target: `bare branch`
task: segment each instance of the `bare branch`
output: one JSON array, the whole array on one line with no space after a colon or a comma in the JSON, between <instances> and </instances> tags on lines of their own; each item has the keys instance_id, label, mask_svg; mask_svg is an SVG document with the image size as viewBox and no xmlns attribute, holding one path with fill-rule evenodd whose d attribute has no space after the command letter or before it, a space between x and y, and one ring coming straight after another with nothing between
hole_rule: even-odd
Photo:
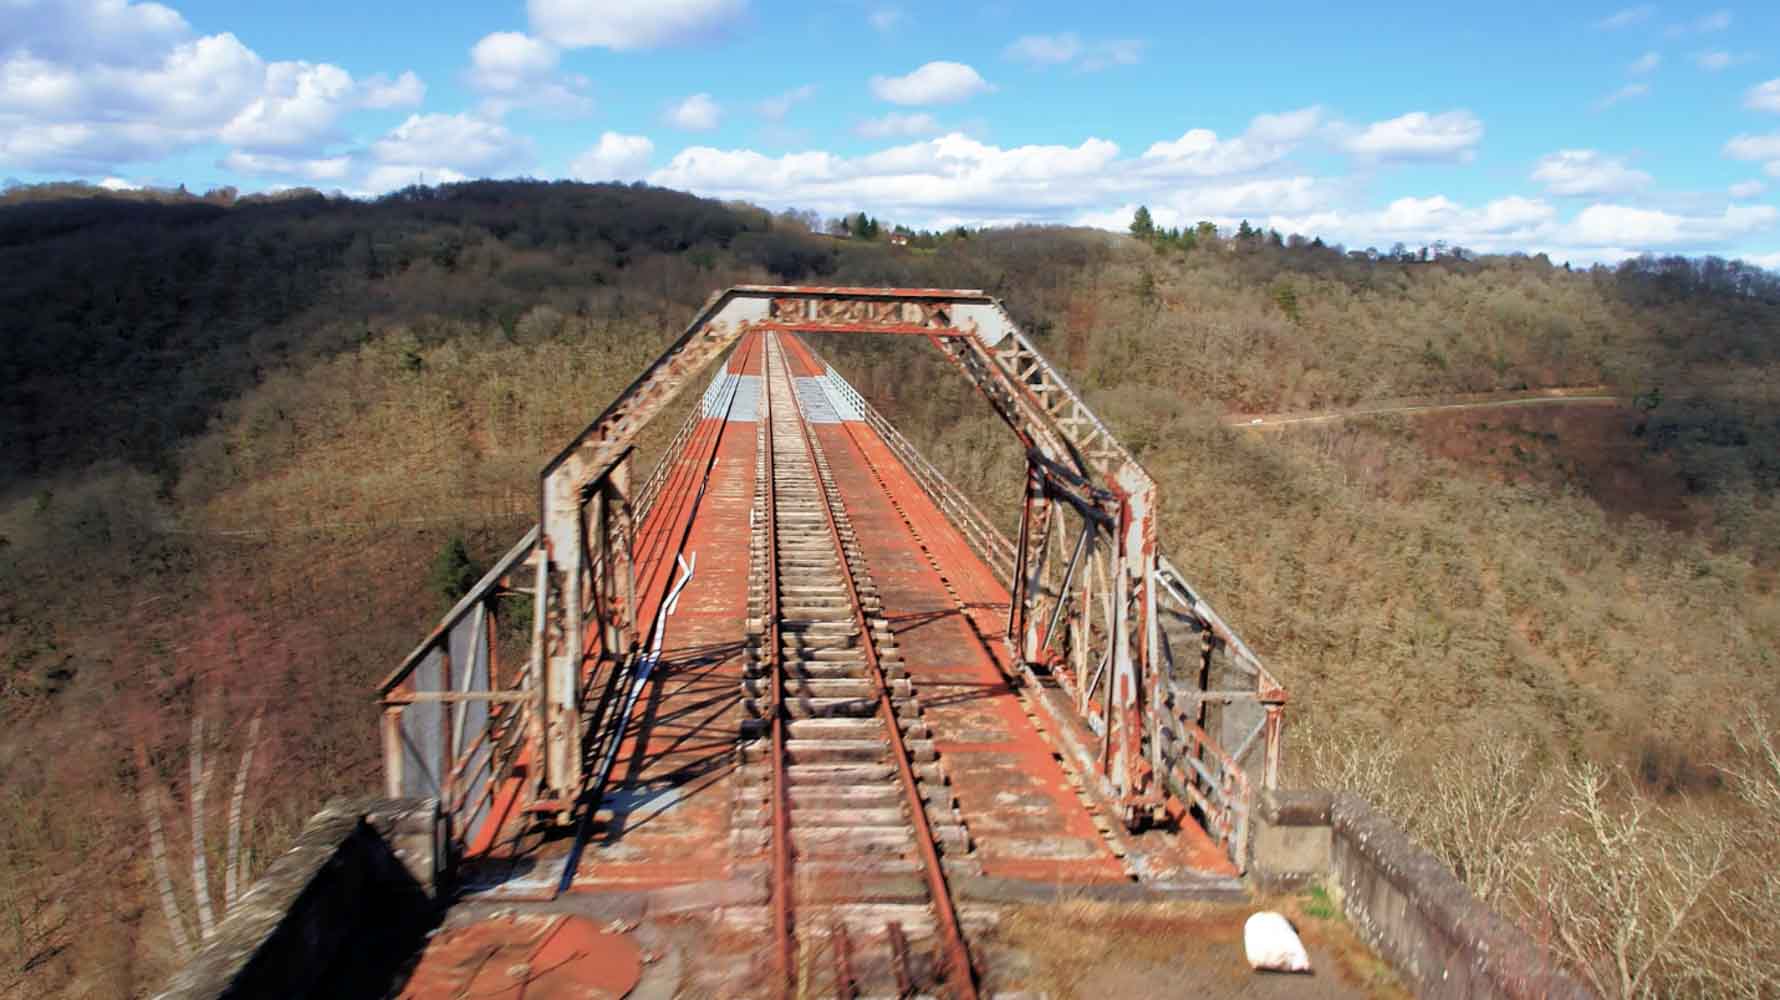
<instances>
[{"instance_id":1,"label":"bare branch","mask_svg":"<svg viewBox=\"0 0 1780 1000\"><path fill-rule=\"evenodd\" d=\"M202 711L194 712L190 764L192 788L190 796L193 888L200 932L203 939L208 940L215 932L215 920L210 898L204 817L206 792L211 773L204 751L205 727Z\"/></svg>"},{"instance_id":2,"label":"bare branch","mask_svg":"<svg viewBox=\"0 0 1780 1000\"><path fill-rule=\"evenodd\" d=\"M172 937L176 956L182 962L187 960L191 953L191 942L177 903L161 818L159 786L150 766L146 750L138 743L137 752L141 804L149 835L150 855L162 911Z\"/></svg>"},{"instance_id":3,"label":"bare branch","mask_svg":"<svg viewBox=\"0 0 1780 1000\"><path fill-rule=\"evenodd\" d=\"M262 704L251 717L245 744L230 801L227 840L227 848L224 872L224 898L225 912L233 907L247 883L246 863L241 855L242 827L248 782L264 709Z\"/></svg>"}]
</instances>

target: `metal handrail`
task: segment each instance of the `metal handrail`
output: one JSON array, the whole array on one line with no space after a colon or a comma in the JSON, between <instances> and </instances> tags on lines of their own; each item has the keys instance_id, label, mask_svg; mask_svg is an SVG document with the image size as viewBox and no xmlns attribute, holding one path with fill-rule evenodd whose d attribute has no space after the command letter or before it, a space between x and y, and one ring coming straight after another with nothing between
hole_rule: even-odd
<instances>
[{"instance_id":1,"label":"metal handrail","mask_svg":"<svg viewBox=\"0 0 1780 1000\"><path fill-rule=\"evenodd\" d=\"M539 527L535 525L494 566L490 568L468 592L448 611L430 634L378 686L379 694L386 695L408 678L411 673L469 612L496 592L501 580L532 552L539 538Z\"/></svg>"},{"instance_id":2,"label":"metal handrail","mask_svg":"<svg viewBox=\"0 0 1780 1000\"><path fill-rule=\"evenodd\" d=\"M1157 735L1174 745L1161 747L1164 785L1177 793L1186 795L1203 813L1208 831L1214 834L1240 871L1246 869L1249 821L1252 811L1252 785L1235 758L1223 749L1181 707L1173 707L1167 714L1167 721L1179 729L1160 727Z\"/></svg>"},{"instance_id":3,"label":"metal handrail","mask_svg":"<svg viewBox=\"0 0 1780 1000\"><path fill-rule=\"evenodd\" d=\"M973 503L936 468L843 377L812 348L811 355L821 361L832 385L847 398L899 458L934 502L954 515L967 540L992 567L1005 575L1011 573L1014 562L1014 546Z\"/></svg>"}]
</instances>

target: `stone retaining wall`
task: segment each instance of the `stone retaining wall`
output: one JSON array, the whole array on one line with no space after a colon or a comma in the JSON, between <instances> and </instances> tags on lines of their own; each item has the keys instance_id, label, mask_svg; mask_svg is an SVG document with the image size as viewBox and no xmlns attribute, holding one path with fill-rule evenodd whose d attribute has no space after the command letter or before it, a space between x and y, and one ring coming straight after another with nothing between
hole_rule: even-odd
<instances>
[{"instance_id":1,"label":"stone retaining wall","mask_svg":"<svg viewBox=\"0 0 1780 1000\"><path fill-rule=\"evenodd\" d=\"M1594 994L1561 970L1529 936L1482 904L1438 859L1415 843L1365 800L1354 795L1323 792L1266 792L1259 795L1250 872L1264 888L1294 888L1327 877L1339 891L1344 912L1365 941L1394 967L1422 998L1501 998L1505 1000L1593 1000Z\"/></svg>"},{"instance_id":2,"label":"stone retaining wall","mask_svg":"<svg viewBox=\"0 0 1780 1000\"><path fill-rule=\"evenodd\" d=\"M313 816L294 844L245 893L194 958L157 1000L218 1000L257 997L383 997L402 963L416 952L427 931L438 923L436 857L436 806L433 800L368 799L335 801Z\"/></svg>"}]
</instances>

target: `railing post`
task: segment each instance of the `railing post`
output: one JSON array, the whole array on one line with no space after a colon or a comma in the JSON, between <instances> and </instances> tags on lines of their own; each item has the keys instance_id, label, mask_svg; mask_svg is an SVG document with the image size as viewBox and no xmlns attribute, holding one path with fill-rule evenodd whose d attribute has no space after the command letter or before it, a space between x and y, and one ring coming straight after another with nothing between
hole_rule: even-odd
<instances>
[{"instance_id":1,"label":"railing post","mask_svg":"<svg viewBox=\"0 0 1780 1000\"><path fill-rule=\"evenodd\" d=\"M548 624L551 579L550 552L547 541L541 532L534 555L536 562L533 595L534 614L527 680L534 698L528 703L522 704L518 710L532 714L528 737L535 766L542 769L548 766L546 745L548 717L548 691L546 683ZM540 785L539 774L528 775L528 784L534 789Z\"/></svg>"},{"instance_id":2,"label":"railing post","mask_svg":"<svg viewBox=\"0 0 1780 1000\"><path fill-rule=\"evenodd\" d=\"M449 802L452 794L452 784L450 772L455 754L453 739L453 722L457 711L463 707L447 699L439 701L439 760L433 763L432 770L438 785L437 791L441 804ZM447 629L439 638L437 643L440 659L440 692L448 696L454 689L453 678L453 661L450 648L451 630Z\"/></svg>"},{"instance_id":3,"label":"railing post","mask_svg":"<svg viewBox=\"0 0 1780 1000\"><path fill-rule=\"evenodd\" d=\"M403 797L404 776L403 772L404 756L402 725L403 705L385 705L382 716L382 734L386 795L391 798Z\"/></svg>"}]
</instances>

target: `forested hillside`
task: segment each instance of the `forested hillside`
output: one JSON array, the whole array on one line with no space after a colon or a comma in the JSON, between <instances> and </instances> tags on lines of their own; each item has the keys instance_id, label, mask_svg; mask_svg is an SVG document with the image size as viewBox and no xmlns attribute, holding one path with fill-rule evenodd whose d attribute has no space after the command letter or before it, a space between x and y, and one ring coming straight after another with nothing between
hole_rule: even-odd
<instances>
[{"instance_id":1,"label":"forested hillside","mask_svg":"<svg viewBox=\"0 0 1780 1000\"><path fill-rule=\"evenodd\" d=\"M22 198L0 209L0 746L0 996L130 996L152 991L179 955L175 924L202 931L195 882L205 878L220 910L227 876L258 870L327 796L376 787L374 682L422 636L450 596L456 538L474 561L492 558L529 524L537 468L680 330L711 290L758 281L975 287L997 294L1162 483L1167 549L1292 689L1294 772L1367 788L1433 843L1450 834L1427 787L1471 788L1478 745L1505 746L1527 781L1590 763L1626 770L1608 805L1661 807L1662 831L1715 831L1742 867L1771 862L1779 836L1728 769L1758 778L1760 742L1780 712L1780 283L1763 272L1715 261L1646 261L1583 272L1527 257L1377 257L1263 234L1159 238L1040 228L951 233L908 247L811 235L802 219L640 186L485 182L405 191L380 200ZM817 341L816 345L965 488L1010 517L1020 481L1018 450L940 357L915 346ZM1352 420L1263 436L1223 424L1224 415L1556 385L1604 385L1631 401L1624 407ZM1727 941L1757 884L1718 874L1688 947ZM162 817L175 896L158 896L148 816ZM1571 800L1554 786L1524 808L1563 828ZM1537 917L1537 891L1509 887L1504 908Z\"/></svg>"}]
</instances>

